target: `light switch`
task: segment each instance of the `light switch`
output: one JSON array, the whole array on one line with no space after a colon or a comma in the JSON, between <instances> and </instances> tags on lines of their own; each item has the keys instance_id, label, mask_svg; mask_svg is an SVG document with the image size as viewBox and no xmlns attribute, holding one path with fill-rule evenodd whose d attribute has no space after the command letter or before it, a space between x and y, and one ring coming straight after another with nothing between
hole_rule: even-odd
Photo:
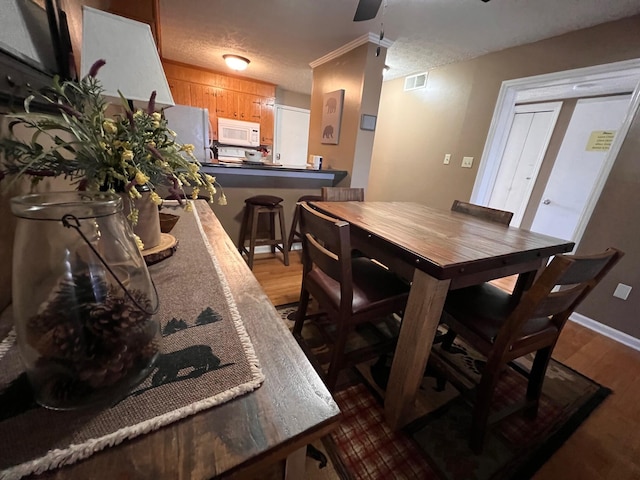
<instances>
[{"instance_id":1,"label":"light switch","mask_svg":"<svg viewBox=\"0 0 640 480\"><path fill-rule=\"evenodd\" d=\"M466 168L471 168L473 163L473 158L475 157L463 157L461 167Z\"/></svg>"},{"instance_id":2,"label":"light switch","mask_svg":"<svg viewBox=\"0 0 640 480\"><path fill-rule=\"evenodd\" d=\"M448 165L450 162L451 158L451 154L445 154L443 163L446 165Z\"/></svg>"},{"instance_id":3,"label":"light switch","mask_svg":"<svg viewBox=\"0 0 640 480\"><path fill-rule=\"evenodd\" d=\"M619 283L616 288L613 294L613 296L619 298L623 300L627 299L632 289L632 287L631 286L620 283Z\"/></svg>"}]
</instances>

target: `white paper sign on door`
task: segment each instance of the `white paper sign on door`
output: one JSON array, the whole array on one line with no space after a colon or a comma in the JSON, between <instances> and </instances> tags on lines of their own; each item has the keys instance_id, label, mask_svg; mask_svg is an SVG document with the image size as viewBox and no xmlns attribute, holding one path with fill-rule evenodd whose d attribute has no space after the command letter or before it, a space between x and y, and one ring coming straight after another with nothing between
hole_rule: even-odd
<instances>
[{"instance_id":1,"label":"white paper sign on door","mask_svg":"<svg viewBox=\"0 0 640 480\"><path fill-rule=\"evenodd\" d=\"M586 146L586 151L598 152L607 151L610 149L612 143L615 136L616 131L592 131Z\"/></svg>"}]
</instances>

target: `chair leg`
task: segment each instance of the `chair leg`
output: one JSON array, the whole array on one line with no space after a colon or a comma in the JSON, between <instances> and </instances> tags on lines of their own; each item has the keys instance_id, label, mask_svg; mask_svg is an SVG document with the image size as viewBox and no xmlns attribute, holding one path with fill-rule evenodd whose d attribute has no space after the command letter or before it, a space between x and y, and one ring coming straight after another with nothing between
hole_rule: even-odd
<instances>
[{"instance_id":1,"label":"chair leg","mask_svg":"<svg viewBox=\"0 0 640 480\"><path fill-rule=\"evenodd\" d=\"M476 401L473 413L471 433L469 445L473 452L477 454L482 453L490 412L491 402L498 380L501 369L487 364L485 368L491 370L484 373L476 391Z\"/></svg>"},{"instance_id":2,"label":"chair leg","mask_svg":"<svg viewBox=\"0 0 640 480\"><path fill-rule=\"evenodd\" d=\"M258 220L259 216L258 212L256 208L251 208L251 224L250 241L250 245L248 257L248 266L252 271L255 251L257 234L258 226Z\"/></svg>"},{"instance_id":3,"label":"chair leg","mask_svg":"<svg viewBox=\"0 0 640 480\"><path fill-rule=\"evenodd\" d=\"M293 331L292 330L293 335L299 337L301 333L306 316L310 296L307 290L305 289L303 283L301 291L299 304Z\"/></svg>"},{"instance_id":4,"label":"chair leg","mask_svg":"<svg viewBox=\"0 0 640 480\"><path fill-rule=\"evenodd\" d=\"M249 223L249 211L251 207L245 204L243 215L240 231L238 245L238 251L242 254L244 250L244 245L246 237L246 233L247 227Z\"/></svg>"},{"instance_id":5,"label":"chair leg","mask_svg":"<svg viewBox=\"0 0 640 480\"><path fill-rule=\"evenodd\" d=\"M535 418L538 411L539 402L545 375L552 352L552 347L547 347L537 351L533 363L529 378L526 396L528 404L525 410L525 415L530 418Z\"/></svg>"},{"instance_id":6,"label":"chair leg","mask_svg":"<svg viewBox=\"0 0 640 480\"><path fill-rule=\"evenodd\" d=\"M333 349L325 383L330 392L334 392L338 377L338 375L343 366L344 353L346 345L347 337L349 332L345 325L345 323L342 319L338 324L338 335L335 344L333 345Z\"/></svg>"},{"instance_id":7,"label":"chair leg","mask_svg":"<svg viewBox=\"0 0 640 480\"><path fill-rule=\"evenodd\" d=\"M281 205L278 211L279 220L280 226L280 236L282 243L282 250L284 261L285 266L289 266L289 252L288 241L286 233L283 209Z\"/></svg>"},{"instance_id":8,"label":"chair leg","mask_svg":"<svg viewBox=\"0 0 640 480\"><path fill-rule=\"evenodd\" d=\"M454 331L449 327L448 331L447 332L444 336L442 340L442 348L446 351L450 352L454 341L457 335L455 331Z\"/></svg>"},{"instance_id":9,"label":"chair leg","mask_svg":"<svg viewBox=\"0 0 640 480\"><path fill-rule=\"evenodd\" d=\"M296 231L299 221L299 207L297 203L294 210L294 214L288 239L287 244L288 250L290 251L295 240L296 236Z\"/></svg>"},{"instance_id":10,"label":"chair leg","mask_svg":"<svg viewBox=\"0 0 640 480\"><path fill-rule=\"evenodd\" d=\"M269 213L269 223L270 239L274 239L276 238L275 233L275 217L277 210L272 209ZM276 246L273 243L270 247L272 253L275 254L276 250Z\"/></svg>"}]
</instances>

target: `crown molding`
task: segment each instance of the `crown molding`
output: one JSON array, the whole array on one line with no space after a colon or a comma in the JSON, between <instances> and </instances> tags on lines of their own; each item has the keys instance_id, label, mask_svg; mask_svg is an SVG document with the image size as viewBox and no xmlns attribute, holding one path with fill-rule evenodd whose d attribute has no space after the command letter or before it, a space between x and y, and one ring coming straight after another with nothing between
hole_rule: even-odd
<instances>
[{"instance_id":1,"label":"crown molding","mask_svg":"<svg viewBox=\"0 0 640 480\"><path fill-rule=\"evenodd\" d=\"M316 60L309 63L311 68L315 68L334 59L339 57L348 52L360 46L369 42L378 45L378 44L382 47L389 48L393 45L393 41L386 38L379 40L380 35L372 32L364 35Z\"/></svg>"}]
</instances>

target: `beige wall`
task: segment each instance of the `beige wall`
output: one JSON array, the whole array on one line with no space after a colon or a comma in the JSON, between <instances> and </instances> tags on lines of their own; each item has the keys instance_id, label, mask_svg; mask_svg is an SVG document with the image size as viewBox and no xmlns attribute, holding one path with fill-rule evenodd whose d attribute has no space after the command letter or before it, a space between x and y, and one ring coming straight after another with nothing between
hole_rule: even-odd
<instances>
[{"instance_id":1,"label":"beige wall","mask_svg":"<svg viewBox=\"0 0 640 480\"><path fill-rule=\"evenodd\" d=\"M314 68L311 101L310 127L308 147L308 154L323 155L323 167L349 171L350 174L340 183L347 186L351 184L351 173L365 164L367 171L371 160L370 152L373 139L372 133L359 130L361 112L364 105L364 113L376 112L382 79L382 70L386 56L386 49L382 48L379 57L374 55L375 45L366 43L326 63ZM322 144L322 126L323 94L340 89L345 89L339 141L337 145Z\"/></svg>"},{"instance_id":2,"label":"beige wall","mask_svg":"<svg viewBox=\"0 0 640 480\"><path fill-rule=\"evenodd\" d=\"M3 180L0 186L0 226L0 313L11 302L11 278L13 247L13 240L17 219L11 212L10 201L12 197L24 194L31 193L32 189L28 180L24 179L20 181L13 182L8 178ZM35 191L39 192L72 190L73 188L62 178L48 179L40 183Z\"/></svg>"},{"instance_id":3,"label":"beige wall","mask_svg":"<svg viewBox=\"0 0 640 480\"><path fill-rule=\"evenodd\" d=\"M367 199L416 201L442 208L449 208L454 199L469 200L502 81L640 57L640 15L542 41L431 70L426 89L403 93L403 79L383 83ZM634 320L640 307L638 269L640 250L637 240L640 231L637 212L640 205L640 120L636 118L624 143L578 251L589 252L616 245L628 254L578 311L588 317L640 338L640 324ZM612 297L612 293L618 281L635 287L626 302ZM459 168L462 156L475 156L473 169ZM452 153L450 165L442 164L445 153Z\"/></svg>"},{"instance_id":4,"label":"beige wall","mask_svg":"<svg viewBox=\"0 0 640 480\"><path fill-rule=\"evenodd\" d=\"M276 104L305 109L310 109L311 101L311 95L303 94L298 92L294 92L277 87L276 90Z\"/></svg>"}]
</instances>

